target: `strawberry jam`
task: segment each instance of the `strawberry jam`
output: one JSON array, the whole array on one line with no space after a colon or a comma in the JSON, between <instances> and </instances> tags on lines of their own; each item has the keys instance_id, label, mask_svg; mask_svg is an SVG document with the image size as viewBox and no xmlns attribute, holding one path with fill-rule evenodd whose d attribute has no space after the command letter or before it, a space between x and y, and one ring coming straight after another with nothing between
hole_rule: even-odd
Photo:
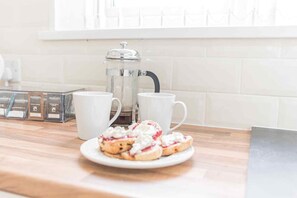
<instances>
[{"instance_id":1,"label":"strawberry jam","mask_svg":"<svg viewBox=\"0 0 297 198\"><path fill-rule=\"evenodd\" d=\"M174 142L174 143L167 146L160 145L164 148L166 148L173 145L180 143L181 142ZM184 137L185 141L187 138L185 135Z\"/></svg>"},{"instance_id":2,"label":"strawberry jam","mask_svg":"<svg viewBox=\"0 0 297 198\"><path fill-rule=\"evenodd\" d=\"M102 136L100 136L103 140L104 141L111 141L115 140L124 139L128 137L126 136L118 138L113 138L115 137L110 138L106 138Z\"/></svg>"},{"instance_id":3,"label":"strawberry jam","mask_svg":"<svg viewBox=\"0 0 297 198\"><path fill-rule=\"evenodd\" d=\"M133 130L141 123L136 123L132 128L131 130Z\"/></svg>"},{"instance_id":4,"label":"strawberry jam","mask_svg":"<svg viewBox=\"0 0 297 198\"><path fill-rule=\"evenodd\" d=\"M166 146L164 146L162 145L163 148L167 148L168 147L176 144L180 142L174 142L173 144Z\"/></svg>"},{"instance_id":5,"label":"strawberry jam","mask_svg":"<svg viewBox=\"0 0 297 198\"><path fill-rule=\"evenodd\" d=\"M153 148L156 144L153 144L141 150L141 152L145 152L148 151ZM133 155L129 152L131 156L135 157L134 156L138 153L136 153Z\"/></svg>"},{"instance_id":6,"label":"strawberry jam","mask_svg":"<svg viewBox=\"0 0 297 198\"><path fill-rule=\"evenodd\" d=\"M153 134L153 139L156 140L158 140L156 139L162 135L162 131L161 130L159 131L154 135Z\"/></svg>"},{"instance_id":7,"label":"strawberry jam","mask_svg":"<svg viewBox=\"0 0 297 198\"><path fill-rule=\"evenodd\" d=\"M147 147L141 150L141 152L145 152L149 150L156 145L154 144L152 145Z\"/></svg>"}]
</instances>

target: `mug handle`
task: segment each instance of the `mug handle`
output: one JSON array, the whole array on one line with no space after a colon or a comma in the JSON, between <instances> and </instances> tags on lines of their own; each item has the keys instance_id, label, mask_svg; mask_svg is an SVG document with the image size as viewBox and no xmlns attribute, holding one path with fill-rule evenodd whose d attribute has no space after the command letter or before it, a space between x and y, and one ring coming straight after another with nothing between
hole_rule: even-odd
<instances>
[{"instance_id":1,"label":"mug handle","mask_svg":"<svg viewBox=\"0 0 297 198\"><path fill-rule=\"evenodd\" d=\"M186 103L184 103L180 101L176 101L175 103L174 101L174 106L178 104L182 105L184 109L184 114L183 118L179 124L178 124L174 127L169 130L170 132L171 130L171 132L179 127L183 124L186 119L187 115L187 108L185 104Z\"/></svg>"},{"instance_id":2,"label":"mug handle","mask_svg":"<svg viewBox=\"0 0 297 198\"><path fill-rule=\"evenodd\" d=\"M116 113L110 121L109 120L108 126L110 126L119 116L121 112L122 106L122 105L119 99L117 98L112 98L112 102L116 100L117 101L119 105Z\"/></svg>"}]
</instances>

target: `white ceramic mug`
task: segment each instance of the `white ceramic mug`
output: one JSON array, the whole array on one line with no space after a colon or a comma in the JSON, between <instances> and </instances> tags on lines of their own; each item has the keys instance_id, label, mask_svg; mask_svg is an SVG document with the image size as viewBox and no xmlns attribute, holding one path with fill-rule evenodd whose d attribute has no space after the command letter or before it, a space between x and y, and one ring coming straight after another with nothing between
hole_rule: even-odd
<instances>
[{"instance_id":1,"label":"white ceramic mug","mask_svg":"<svg viewBox=\"0 0 297 198\"><path fill-rule=\"evenodd\" d=\"M80 139L87 140L96 137L108 128L117 118L120 114L122 105L119 99L113 98L113 94L108 92L86 91L77 92L73 93L74 105L75 109L77 126L78 132L78 136ZM116 113L110 121L110 114L112 102L115 100L119 103L118 108Z\"/></svg>"},{"instance_id":2,"label":"white ceramic mug","mask_svg":"<svg viewBox=\"0 0 297 198\"><path fill-rule=\"evenodd\" d=\"M187 116L187 108L185 104L183 102L179 101L175 101L176 96L174 94L166 93L139 93L138 95L139 111L140 120L144 121L145 120L152 120L156 122L158 122L162 129L165 134L176 129L182 125L185 120ZM182 105L184 109L184 114L183 118L180 123L178 123L175 127L171 128L170 127L172 118L172 114L174 106L178 104Z\"/></svg>"}]
</instances>

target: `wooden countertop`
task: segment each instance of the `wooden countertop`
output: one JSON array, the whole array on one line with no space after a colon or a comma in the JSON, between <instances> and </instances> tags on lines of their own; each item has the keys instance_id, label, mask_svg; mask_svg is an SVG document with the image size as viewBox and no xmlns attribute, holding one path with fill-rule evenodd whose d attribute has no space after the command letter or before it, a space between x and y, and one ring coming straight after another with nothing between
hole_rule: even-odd
<instances>
[{"instance_id":1,"label":"wooden countertop","mask_svg":"<svg viewBox=\"0 0 297 198\"><path fill-rule=\"evenodd\" d=\"M120 196L133 197L234 197L244 197L250 136L250 132L234 130L187 126L180 128L184 133L194 136L195 153L192 159L180 165L166 168L147 170L130 170L107 167L93 163L85 159L80 153L79 148L83 141L78 139L76 135L76 125L74 121L62 124L27 121L0 120L0 189L6 191L28 196L53 197L116 197Z\"/></svg>"}]
</instances>

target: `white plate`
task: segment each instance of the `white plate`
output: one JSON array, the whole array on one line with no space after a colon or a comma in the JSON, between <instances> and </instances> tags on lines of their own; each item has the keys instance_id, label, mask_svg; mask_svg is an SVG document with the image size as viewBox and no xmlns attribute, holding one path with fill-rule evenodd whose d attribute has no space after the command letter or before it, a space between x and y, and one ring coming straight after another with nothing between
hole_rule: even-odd
<instances>
[{"instance_id":1,"label":"white plate","mask_svg":"<svg viewBox=\"0 0 297 198\"><path fill-rule=\"evenodd\" d=\"M148 169L166 167L171 166L182 163L183 162L191 158L194 153L194 148L192 147L186 150L167 157L161 157L160 159L151 161L131 161L112 158L106 156L100 151L98 147L99 147L97 138L93 138L83 143L80 148L82 155L91 161L100 164L108 166L121 168L136 169Z\"/></svg>"}]
</instances>

